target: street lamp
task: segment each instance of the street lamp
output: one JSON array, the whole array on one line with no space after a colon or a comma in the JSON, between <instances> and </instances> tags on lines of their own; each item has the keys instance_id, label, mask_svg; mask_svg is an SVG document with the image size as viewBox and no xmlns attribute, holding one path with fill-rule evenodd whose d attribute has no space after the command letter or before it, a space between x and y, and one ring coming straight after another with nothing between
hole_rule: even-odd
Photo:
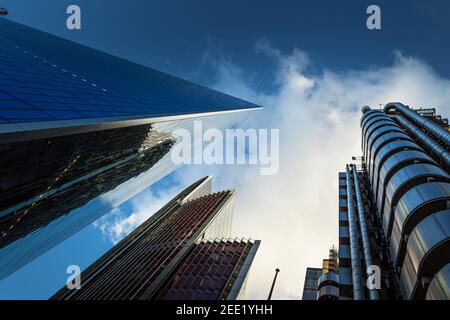
<instances>
[{"instance_id":1,"label":"street lamp","mask_svg":"<svg viewBox=\"0 0 450 320\"><path fill-rule=\"evenodd\" d=\"M272 295L274 287L276 282L277 276L280 271L280 269L276 268L275 270L275 274L272 284L271 288L269 293L268 300L271 300Z\"/></svg>"}]
</instances>

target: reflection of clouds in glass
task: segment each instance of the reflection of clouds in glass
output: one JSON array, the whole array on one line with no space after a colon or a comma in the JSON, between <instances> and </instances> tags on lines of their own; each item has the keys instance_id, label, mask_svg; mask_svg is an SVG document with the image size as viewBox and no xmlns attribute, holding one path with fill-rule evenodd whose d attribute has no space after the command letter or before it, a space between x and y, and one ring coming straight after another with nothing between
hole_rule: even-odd
<instances>
[{"instance_id":1,"label":"reflection of clouds in glass","mask_svg":"<svg viewBox=\"0 0 450 320\"><path fill-rule=\"evenodd\" d=\"M81 207L71 211L54 220L45 226L21 238L0 250L0 280L17 270L66 239L108 213L139 193L177 168L171 160L170 153L168 153L148 170L122 183L112 190L93 199ZM206 127L213 127L224 128L233 126L252 114L253 110L248 112L243 111L209 116L202 118ZM164 200L171 199L162 197L161 205L148 209L147 214L140 210L138 215L125 221L122 229L117 225L111 241L115 242L137 226L139 221L145 221L144 217L152 214L164 204ZM157 132L170 133L177 127L187 127L192 126L192 119L190 120L170 121L162 123L155 123L154 127Z\"/></svg>"},{"instance_id":2,"label":"reflection of clouds in glass","mask_svg":"<svg viewBox=\"0 0 450 320\"><path fill-rule=\"evenodd\" d=\"M44 227L29 234L25 237L21 238L0 250L0 279L4 278L51 249L56 245L74 234L113 209L109 203L102 202L99 197L90 201L85 205L70 212L52 221Z\"/></svg>"},{"instance_id":3,"label":"reflection of clouds in glass","mask_svg":"<svg viewBox=\"0 0 450 320\"><path fill-rule=\"evenodd\" d=\"M148 189L145 190L130 200L131 209L131 213L126 213L126 209L120 208L116 208L109 213L93 223L94 227L98 228L106 238L114 244L118 243L118 242L160 209L164 205L174 197L178 190L177 185L158 193Z\"/></svg>"}]
</instances>

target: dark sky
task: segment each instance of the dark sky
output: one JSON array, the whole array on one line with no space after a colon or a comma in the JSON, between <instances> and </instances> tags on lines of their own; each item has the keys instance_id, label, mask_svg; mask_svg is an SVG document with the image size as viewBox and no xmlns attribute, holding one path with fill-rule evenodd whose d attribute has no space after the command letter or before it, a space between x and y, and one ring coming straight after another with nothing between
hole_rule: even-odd
<instances>
[{"instance_id":1,"label":"dark sky","mask_svg":"<svg viewBox=\"0 0 450 320\"><path fill-rule=\"evenodd\" d=\"M180 76L195 78L203 54L208 50L219 47L229 56L262 79L266 78L268 58L254 53L254 44L258 39L265 38L271 41L275 47L285 52L298 48L308 52L314 59L314 63L318 70L325 68L334 70L361 69L368 65L389 65L393 59L393 50L399 49L410 55L419 57L426 61L445 77L450 76L450 66L447 61L450 54L450 2L443 0L423 1L366 1L362 0L328 1L318 0L314 1L222 0L157 1L141 0L69 0L0 0L1 4L10 9L11 19L34 27L140 63ZM65 26L65 10L69 4L78 4L82 10L82 31L68 31ZM371 4L380 5L382 16L382 30L371 31L366 28L366 7ZM203 74L201 79L192 79L209 83Z\"/></svg>"}]
</instances>

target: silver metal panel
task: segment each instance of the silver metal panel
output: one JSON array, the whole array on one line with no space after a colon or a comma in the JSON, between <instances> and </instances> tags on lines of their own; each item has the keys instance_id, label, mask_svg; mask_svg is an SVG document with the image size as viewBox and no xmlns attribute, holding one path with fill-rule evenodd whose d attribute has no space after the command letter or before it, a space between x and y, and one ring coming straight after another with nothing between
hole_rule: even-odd
<instances>
[{"instance_id":1,"label":"silver metal panel","mask_svg":"<svg viewBox=\"0 0 450 320\"><path fill-rule=\"evenodd\" d=\"M394 219L392 231L390 237L390 247L391 255L395 265L400 266L403 262L405 248L407 240L413 230L421 221L435 212L449 208L450 204L450 183L442 182L432 182L419 185L411 189L402 196L399 201L394 213Z\"/></svg>"},{"instance_id":2,"label":"silver metal panel","mask_svg":"<svg viewBox=\"0 0 450 320\"><path fill-rule=\"evenodd\" d=\"M376 122L381 120L388 119L390 118L385 114L383 113L377 113L379 114L375 114L371 117L366 119L368 120L362 124L362 131L364 136L365 136L367 131L370 127L372 125Z\"/></svg>"},{"instance_id":3,"label":"silver metal panel","mask_svg":"<svg viewBox=\"0 0 450 320\"><path fill-rule=\"evenodd\" d=\"M432 158L427 155L423 152L415 150L409 150L396 153L387 159L384 163L380 170L378 181L379 181L375 194L375 197L378 209L381 215L384 207L384 189L390 178L395 172L405 166L409 163L427 163L436 164Z\"/></svg>"},{"instance_id":4,"label":"silver metal panel","mask_svg":"<svg viewBox=\"0 0 450 320\"><path fill-rule=\"evenodd\" d=\"M402 132L388 132L390 133L386 133L377 139L368 151L365 159L368 171L369 176L371 177L372 175L370 171L371 165L379 150L380 149L385 145L393 141L404 140L408 140L412 141L412 140L409 136Z\"/></svg>"},{"instance_id":5,"label":"silver metal panel","mask_svg":"<svg viewBox=\"0 0 450 320\"><path fill-rule=\"evenodd\" d=\"M317 294L318 300L325 299L323 298L328 299L333 298L338 299L339 295L339 288L335 286L331 285L327 285L322 287L318 290L318 296Z\"/></svg>"},{"instance_id":6,"label":"silver metal panel","mask_svg":"<svg viewBox=\"0 0 450 320\"><path fill-rule=\"evenodd\" d=\"M402 267L400 278L400 283L405 298L410 299L414 297L423 299L425 294L426 281L419 281L423 278L431 278L443 265L447 265L450 261L450 210L445 210L433 214L423 219L412 231L407 243L406 257ZM439 249L446 252L446 257L441 255L433 255L432 252ZM450 287L450 282L447 282L447 287Z\"/></svg>"},{"instance_id":7,"label":"silver metal panel","mask_svg":"<svg viewBox=\"0 0 450 320\"><path fill-rule=\"evenodd\" d=\"M436 274L432 280L428 288L426 296L426 300L450 300L450 262Z\"/></svg>"},{"instance_id":8,"label":"silver metal panel","mask_svg":"<svg viewBox=\"0 0 450 320\"><path fill-rule=\"evenodd\" d=\"M450 182L450 178L446 172L437 166L429 164L411 164L397 171L389 180L385 188L385 201L383 211L383 223L385 234L389 237L391 230L393 217L391 213L392 208L396 206L398 201L401 196L414 186L434 180L435 181L445 181Z\"/></svg>"},{"instance_id":9,"label":"silver metal panel","mask_svg":"<svg viewBox=\"0 0 450 320\"><path fill-rule=\"evenodd\" d=\"M376 109L372 109L364 113L363 114L360 120L360 125L362 128L365 122L366 122L372 117L378 114L383 114L385 113L381 110Z\"/></svg>"},{"instance_id":10,"label":"silver metal panel","mask_svg":"<svg viewBox=\"0 0 450 320\"><path fill-rule=\"evenodd\" d=\"M375 117L374 117L367 122L362 130L362 144L363 152L366 148L366 144L368 136L377 128L385 124L396 124L393 120L388 117L384 115L380 115Z\"/></svg>"},{"instance_id":11,"label":"silver metal panel","mask_svg":"<svg viewBox=\"0 0 450 320\"><path fill-rule=\"evenodd\" d=\"M318 280L319 287L325 283L333 283L336 285L340 284L339 283L339 275L332 271L326 272L328 273L322 274L319 278L319 282Z\"/></svg>"},{"instance_id":12,"label":"silver metal panel","mask_svg":"<svg viewBox=\"0 0 450 320\"><path fill-rule=\"evenodd\" d=\"M417 150L421 151L422 149L414 142L406 140L402 140L398 141L393 141L383 146L378 152L373 162L372 171L371 169L372 175L371 184L374 190L376 190L378 179L379 170L384 163L385 160L395 153L406 150Z\"/></svg>"},{"instance_id":13,"label":"silver metal panel","mask_svg":"<svg viewBox=\"0 0 450 320\"><path fill-rule=\"evenodd\" d=\"M367 146L367 142L370 138L376 131L382 127L389 126L394 126L398 128L398 127L393 120L389 119L383 119L381 120L376 122L372 125L369 127L367 131L363 137L364 145L364 151Z\"/></svg>"},{"instance_id":14,"label":"silver metal panel","mask_svg":"<svg viewBox=\"0 0 450 320\"><path fill-rule=\"evenodd\" d=\"M362 140L361 141L363 152L366 150L365 145L366 141L365 137L368 130L371 126L380 121L391 119L383 113L373 114L372 116L367 118L364 122L361 129L361 136Z\"/></svg>"}]
</instances>

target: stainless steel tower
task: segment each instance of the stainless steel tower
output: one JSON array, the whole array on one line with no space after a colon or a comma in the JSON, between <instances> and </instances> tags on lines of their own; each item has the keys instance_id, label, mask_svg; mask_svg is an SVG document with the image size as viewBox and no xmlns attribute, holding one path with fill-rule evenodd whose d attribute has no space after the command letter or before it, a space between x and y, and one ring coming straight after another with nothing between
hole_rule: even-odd
<instances>
[{"instance_id":1,"label":"stainless steel tower","mask_svg":"<svg viewBox=\"0 0 450 320\"><path fill-rule=\"evenodd\" d=\"M362 161L358 166L354 164L347 166L347 171L339 174L339 299L450 299L450 139L448 120L436 114L435 109L413 109L400 103L388 103L383 110L366 107L362 108L363 115L361 119L362 137Z\"/></svg>"}]
</instances>

